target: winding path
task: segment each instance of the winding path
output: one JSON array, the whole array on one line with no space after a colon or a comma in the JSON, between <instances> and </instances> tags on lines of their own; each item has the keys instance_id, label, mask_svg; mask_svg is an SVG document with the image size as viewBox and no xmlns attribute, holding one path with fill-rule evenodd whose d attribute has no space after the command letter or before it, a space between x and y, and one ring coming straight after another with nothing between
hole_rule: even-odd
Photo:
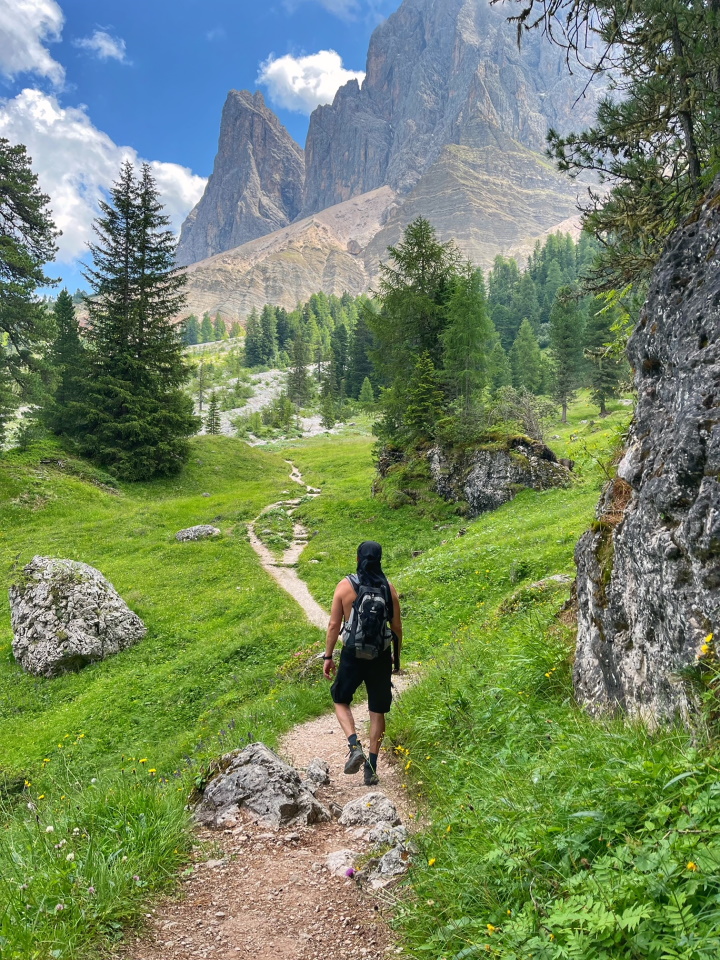
<instances>
[{"instance_id":1,"label":"winding path","mask_svg":"<svg viewBox=\"0 0 720 960\"><path fill-rule=\"evenodd\" d=\"M276 560L271 551L261 541L256 534L255 526L264 514L278 507L285 508L290 517L301 502L302 498L278 501L265 507L257 518L248 525L249 540L260 560L262 566L278 583L284 590L292 596L304 611L310 623L326 632L330 615L314 600L304 581L300 579L295 568L301 554L307 544L307 530L299 523L294 523L292 543L284 552L281 560ZM285 461L291 468L289 479L305 488L307 496L316 497L321 493L320 489L306 485L298 468L290 461Z\"/></svg>"}]
</instances>

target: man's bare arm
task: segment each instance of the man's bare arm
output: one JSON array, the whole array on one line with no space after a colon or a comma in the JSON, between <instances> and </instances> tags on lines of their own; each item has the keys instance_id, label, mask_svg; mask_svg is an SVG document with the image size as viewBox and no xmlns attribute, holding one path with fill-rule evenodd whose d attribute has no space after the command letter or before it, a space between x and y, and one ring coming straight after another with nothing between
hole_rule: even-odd
<instances>
[{"instance_id":1,"label":"man's bare arm","mask_svg":"<svg viewBox=\"0 0 720 960\"><path fill-rule=\"evenodd\" d=\"M336 588L332 601L330 617L326 636L325 655L323 670L325 676L328 678L335 669L335 664L331 658L338 639L343 619L343 586L341 582Z\"/></svg>"}]
</instances>

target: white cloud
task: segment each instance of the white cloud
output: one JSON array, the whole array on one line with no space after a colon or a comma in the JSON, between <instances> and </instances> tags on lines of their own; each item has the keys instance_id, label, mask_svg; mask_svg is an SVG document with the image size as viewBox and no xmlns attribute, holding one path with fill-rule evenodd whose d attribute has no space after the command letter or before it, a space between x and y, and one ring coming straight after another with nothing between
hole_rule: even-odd
<instances>
[{"instance_id":1,"label":"white cloud","mask_svg":"<svg viewBox=\"0 0 720 960\"><path fill-rule=\"evenodd\" d=\"M97 55L100 60L114 59L127 64L126 53L126 45L123 39L114 37L105 31L97 28L90 37L81 38L74 41L74 45Z\"/></svg>"},{"instance_id":2,"label":"white cloud","mask_svg":"<svg viewBox=\"0 0 720 960\"><path fill-rule=\"evenodd\" d=\"M61 9L55 0L0 0L0 72L11 79L24 72L31 72L49 79L57 86L61 86L64 80L64 68L52 58L44 44L60 40L64 17Z\"/></svg>"},{"instance_id":3,"label":"white cloud","mask_svg":"<svg viewBox=\"0 0 720 960\"><path fill-rule=\"evenodd\" d=\"M286 55L276 59L272 54L260 66L257 82L267 87L270 99L277 106L309 115L318 105L332 102L338 89L352 79L357 79L360 84L366 75L362 72L346 70L339 54L332 50L324 50L310 55L298 57Z\"/></svg>"},{"instance_id":4,"label":"white cloud","mask_svg":"<svg viewBox=\"0 0 720 960\"><path fill-rule=\"evenodd\" d=\"M56 98L37 90L25 89L13 99L0 102L0 135L15 143L25 143L41 188L50 196L54 221L64 234L59 240L59 261L68 263L86 253L86 242L92 238L91 225L104 192L118 176L121 163L126 159L139 163L136 151L132 148L119 146L106 134L93 125L84 107L62 107ZM151 166L158 185L162 201L176 231L184 218L201 196L206 181L179 164L152 161Z\"/></svg>"}]
</instances>

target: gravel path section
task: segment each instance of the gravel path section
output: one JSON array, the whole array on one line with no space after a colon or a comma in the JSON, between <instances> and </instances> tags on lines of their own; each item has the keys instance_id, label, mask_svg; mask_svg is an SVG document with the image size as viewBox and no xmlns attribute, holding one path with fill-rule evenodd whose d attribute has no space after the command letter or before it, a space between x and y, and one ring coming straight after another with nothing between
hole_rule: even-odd
<instances>
[{"instance_id":1,"label":"gravel path section","mask_svg":"<svg viewBox=\"0 0 720 960\"><path fill-rule=\"evenodd\" d=\"M354 879L333 876L325 865L329 854L347 848L361 850L355 829L342 827L336 819L309 827L273 830L243 810L236 826L218 832L199 828L191 868L186 872L179 897L162 902L146 915L146 928L117 948L113 955L116 960L349 960L383 960L402 953L388 925L394 899L388 890L372 893L360 888ZM348 745L333 716L326 715L294 727L281 741L278 753L301 771L317 756L328 762L331 783L318 789L317 798L327 806L335 803L340 807L366 793L381 790L395 803L402 821L409 827L414 820L402 782L402 767L387 750L382 752L378 767L380 786L364 787L361 773L348 777L343 771ZM329 618L287 562L296 562L308 535L296 524L295 541L279 562L256 537L251 523L250 539L263 567L296 599L312 623L324 630ZM369 719L365 702L354 706L358 729L366 736ZM320 491L306 485L296 467L290 461L291 479L315 497ZM412 674L403 674L393 680L398 695L412 679Z\"/></svg>"}]
</instances>

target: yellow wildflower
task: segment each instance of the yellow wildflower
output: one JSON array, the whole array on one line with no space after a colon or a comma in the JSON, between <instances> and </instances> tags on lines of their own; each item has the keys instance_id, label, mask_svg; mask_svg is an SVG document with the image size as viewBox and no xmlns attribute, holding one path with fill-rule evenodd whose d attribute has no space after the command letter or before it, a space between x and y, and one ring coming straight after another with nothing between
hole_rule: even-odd
<instances>
[{"instance_id":1,"label":"yellow wildflower","mask_svg":"<svg viewBox=\"0 0 720 960\"><path fill-rule=\"evenodd\" d=\"M436 862L436 858L430 858L428 861L428 865L431 866L433 866Z\"/></svg>"},{"instance_id":2,"label":"yellow wildflower","mask_svg":"<svg viewBox=\"0 0 720 960\"><path fill-rule=\"evenodd\" d=\"M147 763L147 758L141 758L139 761L139 763Z\"/></svg>"},{"instance_id":3,"label":"yellow wildflower","mask_svg":"<svg viewBox=\"0 0 720 960\"><path fill-rule=\"evenodd\" d=\"M497 928L493 925L493 924L489 923L486 925L489 933L491 934L495 932Z\"/></svg>"},{"instance_id":4,"label":"yellow wildflower","mask_svg":"<svg viewBox=\"0 0 720 960\"><path fill-rule=\"evenodd\" d=\"M451 831L451 825L448 825L446 829L446 833L452 832Z\"/></svg>"},{"instance_id":5,"label":"yellow wildflower","mask_svg":"<svg viewBox=\"0 0 720 960\"><path fill-rule=\"evenodd\" d=\"M697 864L692 861L689 861L686 866L686 870L687 869L691 871L697 871Z\"/></svg>"},{"instance_id":6,"label":"yellow wildflower","mask_svg":"<svg viewBox=\"0 0 720 960\"><path fill-rule=\"evenodd\" d=\"M24 785L26 788L31 786L31 781L27 780L24 780Z\"/></svg>"},{"instance_id":7,"label":"yellow wildflower","mask_svg":"<svg viewBox=\"0 0 720 960\"><path fill-rule=\"evenodd\" d=\"M157 772L155 768L150 768L148 771L149 774L154 774Z\"/></svg>"},{"instance_id":8,"label":"yellow wildflower","mask_svg":"<svg viewBox=\"0 0 720 960\"><path fill-rule=\"evenodd\" d=\"M41 800L45 798L45 796L46 795L42 794L38 796L38 800Z\"/></svg>"}]
</instances>

